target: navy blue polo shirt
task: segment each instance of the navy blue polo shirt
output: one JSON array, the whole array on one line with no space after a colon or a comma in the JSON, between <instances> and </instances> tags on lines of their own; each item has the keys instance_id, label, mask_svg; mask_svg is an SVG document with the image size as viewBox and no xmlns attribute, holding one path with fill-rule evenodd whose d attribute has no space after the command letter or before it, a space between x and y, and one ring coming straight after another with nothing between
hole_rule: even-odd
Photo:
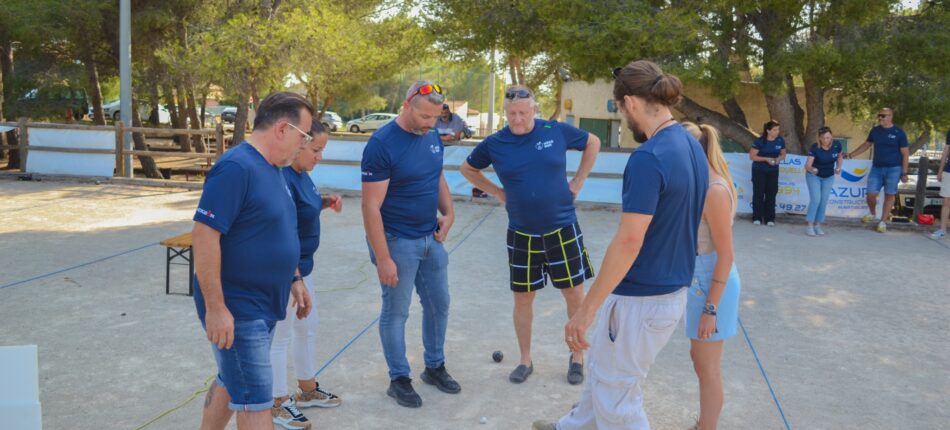
<instances>
[{"instance_id":1,"label":"navy blue polo shirt","mask_svg":"<svg viewBox=\"0 0 950 430\"><path fill-rule=\"evenodd\" d=\"M573 196L569 188L566 172L566 152L570 149L582 151L586 148L590 133L564 123L535 119L534 129L526 135L516 135L507 127L487 137L472 151L467 160L472 167L482 170L492 164L504 188L510 228L528 234L545 234L577 222Z\"/></svg>"},{"instance_id":2,"label":"navy blue polo shirt","mask_svg":"<svg viewBox=\"0 0 950 430\"><path fill-rule=\"evenodd\" d=\"M443 144L434 128L422 136L403 130L396 121L392 121L373 133L364 150L361 165L363 183L390 180L381 211L385 231L398 237L409 239L416 239L432 234L436 231L440 179L442 175L443 159Z\"/></svg>"},{"instance_id":3,"label":"navy blue polo shirt","mask_svg":"<svg viewBox=\"0 0 950 430\"><path fill-rule=\"evenodd\" d=\"M319 246L320 238L320 215L322 208L322 201L320 193L307 172L297 172L291 167L283 168L283 174L294 201L296 208L298 227L297 231L300 243L300 254L298 266L301 276L307 276L312 272L314 264L313 256Z\"/></svg>"},{"instance_id":4,"label":"navy blue polo shirt","mask_svg":"<svg viewBox=\"0 0 950 430\"><path fill-rule=\"evenodd\" d=\"M891 167L902 166L903 158L900 149L909 147L907 137L903 130L895 126L889 128L885 128L880 126L876 126L872 128L866 140L874 145L873 162L873 167Z\"/></svg>"},{"instance_id":5,"label":"navy blue polo shirt","mask_svg":"<svg viewBox=\"0 0 950 430\"><path fill-rule=\"evenodd\" d=\"M639 213L653 216L637 259L613 293L626 296L649 296L669 294L691 284L693 278L697 248L697 234L703 210L708 182L708 162L700 143L678 123L661 130L634 151L629 158L624 172L622 204L624 213Z\"/></svg>"},{"instance_id":6,"label":"navy blue polo shirt","mask_svg":"<svg viewBox=\"0 0 950 430\"><path fill-rule=\"evenodd\" d=\"M817 176L823 178L834 176L835 165L839 156L842 151L841 145L837 142L833 142L830 148L826 150L816 143L812 145L808 153L808 157L813 157L812 167L817 168L818 172Z\"/></svg>"},{"instance_id":7,"label":"navy blue polo shirt","mask_svg":"<svg viewBox=\"0 0 950 430\"><path fill-rule=\"evenodd\" d=\"M783 137L779 136L775 140L769 141L764 136L759 138L758 138L753 142L752 147L758 150L759 157L774 158L778 158L782 152L786 147ZM775 171L779 171L779 166L777 164L773 166L766 162L753 162L752 170Z\"/></svg>"},{"instance_id":8,"label":"navy blue polo shirt","mask_svg":"<svg viewBox=\"0 0 950 430\"><path fill-rule=\"evenodd\" d=\"M245 142L231 150L227 151L208 173L194 219L220 232L221 264L221 280L225 304L235 320L263 319L269 321L284 320L289 297L292 279L298 264L300 248L297 232L296 210L293 199L279 168L270 164L255 148ZM199 318L204 322L205 304L200 288L195 288L194 298ZM195 283L200 283L196 274Z\"/></svg>"}]
</instances>

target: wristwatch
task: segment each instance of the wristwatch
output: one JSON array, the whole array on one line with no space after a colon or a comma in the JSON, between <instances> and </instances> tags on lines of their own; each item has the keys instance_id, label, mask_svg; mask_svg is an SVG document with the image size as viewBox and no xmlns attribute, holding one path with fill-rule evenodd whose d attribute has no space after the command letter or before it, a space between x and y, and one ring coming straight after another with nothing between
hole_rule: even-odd
<instances>
[{"instance_id":1,"label":"wristwatch","mask_svg":"<svg viewBox=\"0 0 950 430\"><path fill-rule=\"evenodd\" d=\"M703 309L702 313L707 315L716 316L717 314L717 306L714 304L710 303L706 303Z\"/></svg>"},{"instance_id":2,"label":"wristwatch","mask_svg":"<svg viewBox=\"0 0 950 430\"><path fill-rule=\"evenodd\" d=\"M292 279L291 285L292 285L299 281L303 281L303 279L302 277L298 275L294 275L294 276Z\"/></svg>"}]
</instances>

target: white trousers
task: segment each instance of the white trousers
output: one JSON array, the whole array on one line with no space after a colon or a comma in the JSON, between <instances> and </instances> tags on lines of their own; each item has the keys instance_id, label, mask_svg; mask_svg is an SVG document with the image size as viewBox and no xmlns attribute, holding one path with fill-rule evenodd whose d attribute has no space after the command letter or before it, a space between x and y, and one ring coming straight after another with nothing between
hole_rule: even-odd
<instances>
[{"instance_id":1,"label":"white trousers","mask_svg":"<svg viewBox=\"0 0 950 430\"><path fill-rule=\"evenodd\" d=\"M272 393L275 398L291 395L288 385L288 350L292 343L294 362L294 372L297 380L307 380L313 378L316 372L316 346L317 330L319 318L317 308L315 290L312 273L302 279L312 299L313 307L308 317L302 320L296 318L296 309L293 305L293 300L288 302L287 315L285 319L277 322L271 347L270 355L273 378Z\"/></svg>"},{"instance_id":2,"label":"white trousers","mask_svg":"<svg viewBox=\"0 0 950 430\"><path fill-rule=\"evenodd\" d=\"M588 377L579 403L570 413L560 419L557 425L558 430L646 430L650 428L643 406L641 384L662 348L667 344L684 313L687 287L663 296L637 297L610 295L599 312L590 340L591 345L587 360Z\"/></svg>"}]
</instances>

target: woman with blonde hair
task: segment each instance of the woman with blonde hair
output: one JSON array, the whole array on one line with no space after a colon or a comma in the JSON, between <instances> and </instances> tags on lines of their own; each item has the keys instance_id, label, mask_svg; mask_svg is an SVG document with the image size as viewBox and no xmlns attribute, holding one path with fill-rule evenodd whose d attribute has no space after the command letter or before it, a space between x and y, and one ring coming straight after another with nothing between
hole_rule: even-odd
<instances>
[{"instance_id":1,"label":"woman with blonde hair","mask_svg":"<svg viewBox=\"0 0 950 430\"><path fill-rule=\"evenodd\" d=\"M686 334L691 340L690 354L699 380L700 392L700 417L694 429L709 430L716 428L724 397L720 371L723 341L735 335L736 331L741 283L734 261L732 229L737 203L736 190L720 145L718 132L713 126L684 123L684 127L698 140L706 154L709 165L709 184L698 234L695 280L687 295Z\"/></svg>"}]
</instances>

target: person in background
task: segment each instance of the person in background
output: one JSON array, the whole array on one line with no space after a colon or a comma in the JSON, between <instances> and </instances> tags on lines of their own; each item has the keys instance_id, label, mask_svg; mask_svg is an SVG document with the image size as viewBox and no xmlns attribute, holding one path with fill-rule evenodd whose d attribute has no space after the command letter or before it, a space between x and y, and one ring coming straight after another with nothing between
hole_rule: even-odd
<instances>
[{"instance_id":1,"label":"person in background","mask_svg":"<svg viewBox=\"0 0 950 430\"><path fill-rule=\"evenodd\" d=\"M451 111L448 104L443 104L440 116L436 121L435 128L438 132L440 138L444 143L454 142L458 142L461 138L465 128L465 124L461 117Z\"/></svg>"},{"instance_id":2,"label":"person in background","mask_svg":"<svg viewBox=\"0 0 950 430\"><path fill-rule=\"evenodd\" d=\"M805 233L809 236L821 236L825 234L820 225L825 221L825 215L828 200L834 184L835 176L840 174L844 157L844 153L840 144L834 141L831 129L827 127L821 127L818 131L818 141L810 147L805 167L807 184L809 192L809 203L806 218L808 225Z\"/></svg>"},{"instance_id":3,"label":"person in background","mask_svg":"<svg viewBox=\"0 0 950 430\"><path fill-rule=\"evenodd\" d=\"M786 157L786 147L784 139L780 135L780 124L773 119L764 124L762 135L754 141L748 157L753 161L752 170L753 196L753 224L758 225L765 224L769 226L775 226L775 216L776 196L778 191L779 165Z\"/></svg>"},{"instance_id":4,"label":"person in background","mask_svg":"<svg viewBox=\"0 0 950 430\"><path fill-rule=\"evenodd\" d=\"M869 213L862 218L862 223L869 223L876 219L877 198L883 187L885 194L883 209L877 231L881 233L887 233L886 223L890 221L891 213L895 202L898 189L898 181L905 183L908 181L909 153L909 146L906 134L903 130L894 125L893 117L894 113L891 108L882 108L878 114L879 125L872 128L865 142L845 157L852 158L863 153L873 145L874 149L872 167L867 180L867 202Z\"/></svg>"},{"instance_id":5,"label":"person in background","mask_svg":"<svg viewBox=\"0 0 950 430\"><path fill-rule=\"evenodd\" d=\"M940 196L944 198L941 209L940 220L940 228L930 236L933 240L938 240L946 237L948 218L950 218L950 162L948 162L948 156L950 156L950 131L947 132L947 140L944 146L937 175L937 179L941 184Z\"/></svg>"}]
</instances>

